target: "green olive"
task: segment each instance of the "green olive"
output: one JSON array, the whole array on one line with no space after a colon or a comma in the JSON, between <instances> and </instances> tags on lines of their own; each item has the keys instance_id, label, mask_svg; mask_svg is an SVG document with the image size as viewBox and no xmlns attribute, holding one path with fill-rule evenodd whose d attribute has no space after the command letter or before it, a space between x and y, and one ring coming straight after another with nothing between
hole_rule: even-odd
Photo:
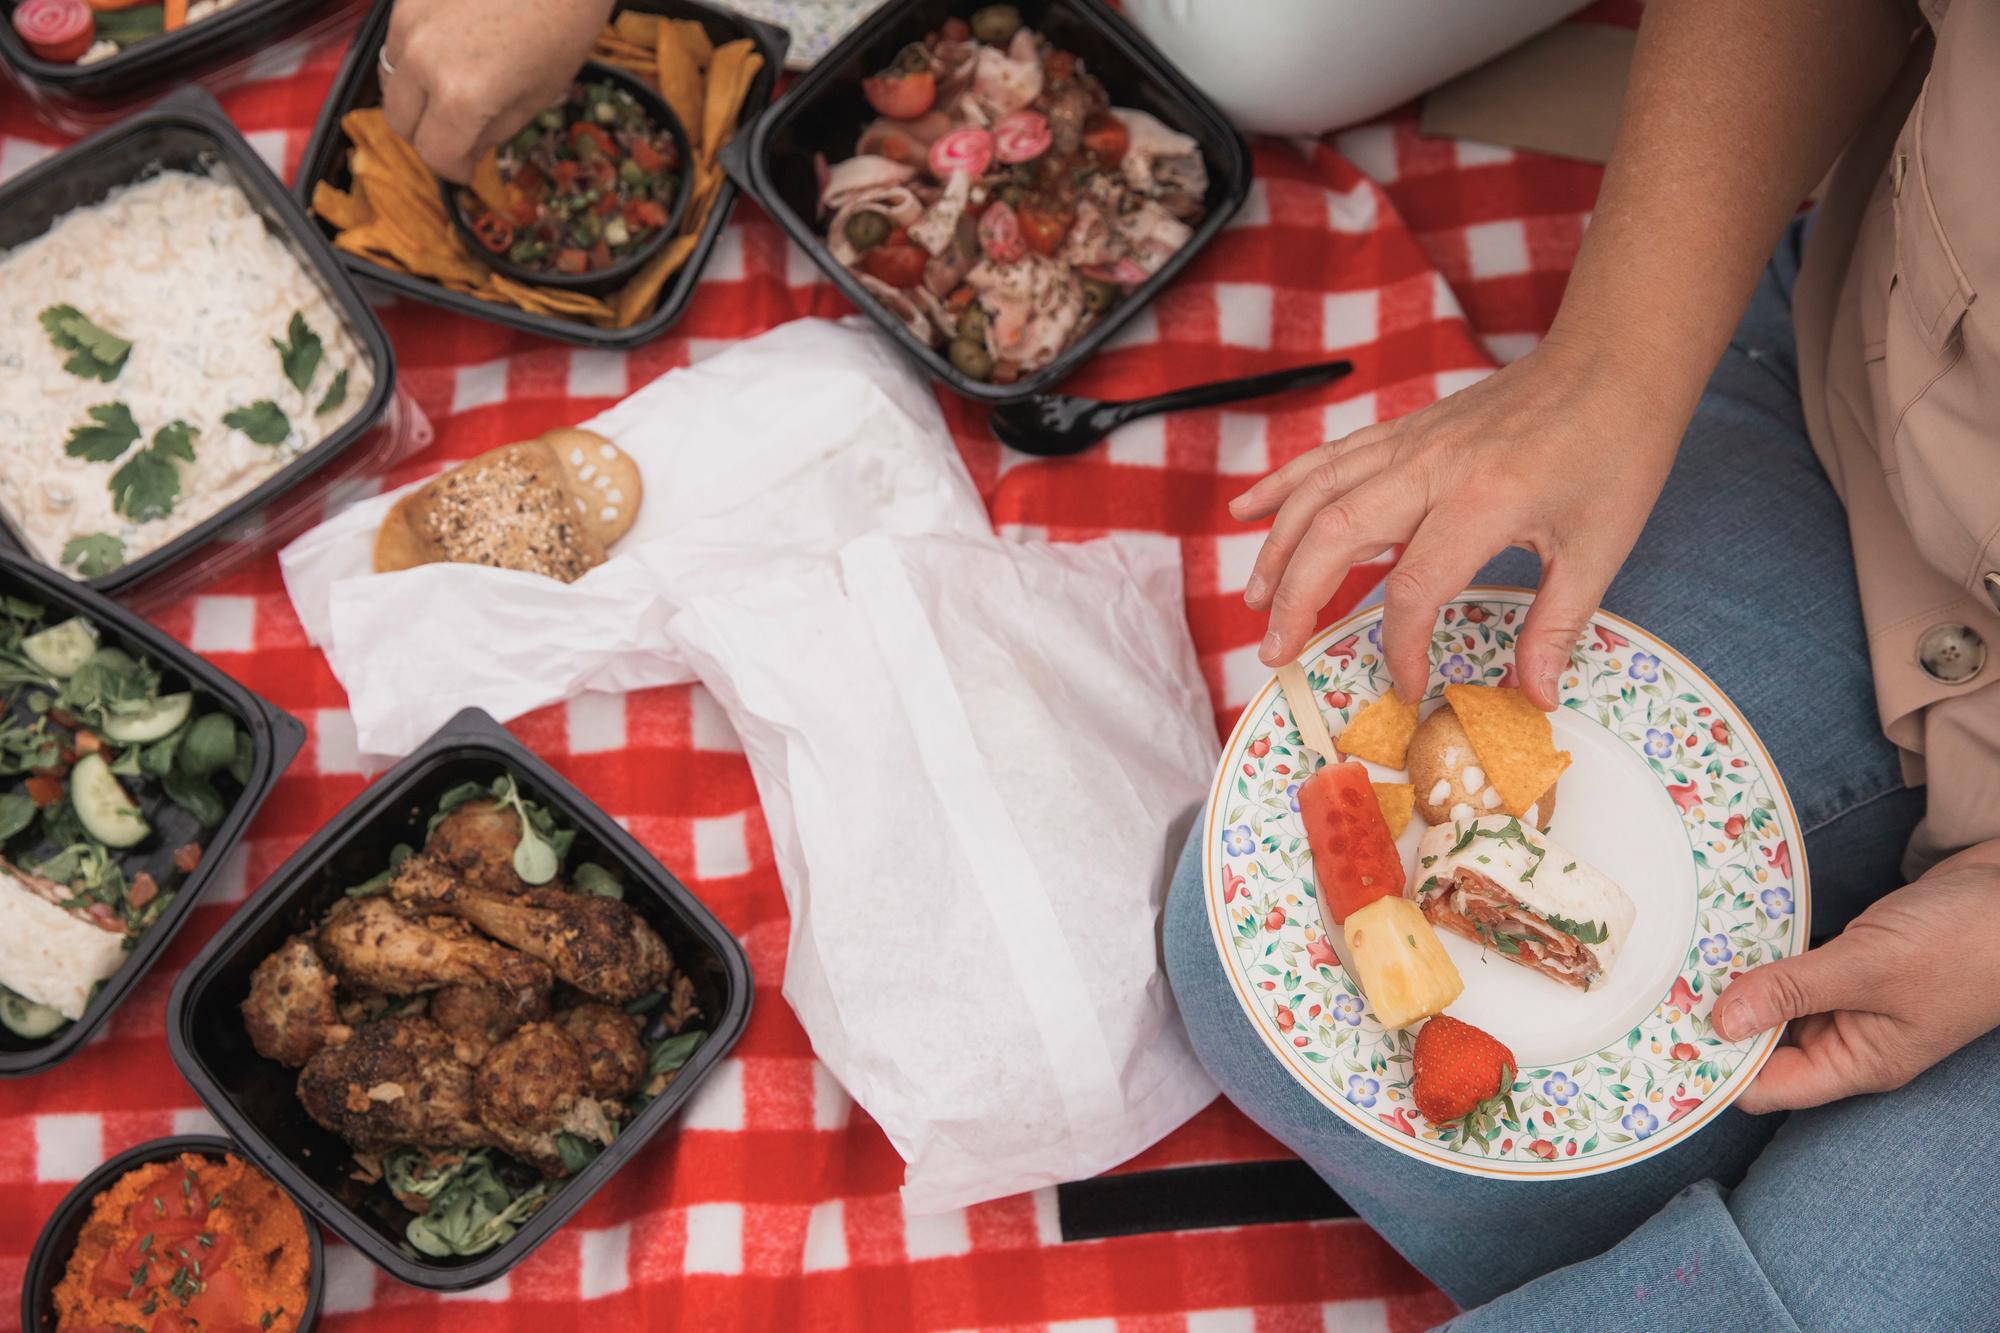
<instances>
[{"instance_id":1,"label":"green olive","mask_svg":"<svg viewBox=\"0 0 2000 1333\"><path fill-rule=\"evenodd\" d=\"M932 67L928 53L919 45L912 45L903 49L896 63L897 68L907 73L914 74L930 72Z\"/></svg>"},{"instance_id":2,"label":"green olive","mask_svg":"<svg viewBox=\"0 0 2000 1333\"><path fill-rule=\"evenodd\" d=\"M968 339L983 342L988 328L988 316L983 306L976 299L961 312L956 328L957 336L961 339Z\"/></svg>"},{"instance_id":3,"label":"green olive","mask_svg":"<svg viewBox=\"0 0 2000 1333\"><path fill-rule=\"evenodd\" d=\"M971 16L970 25L975 36L982 42L997 46L1006 46L1023 25L1022 15L1016 6L1009 4L995 4L982 7Z\"/></svg>"},{"instance_id":4,"label":"green olive","mask_svg":"<svg viewBox=\"0 0 2000 1333\"><path fill-rule=\"evenodd\" d=\"M994 367L994 360L982 342L961 336L952 342L948 350L949 360L955 368L972 379L985 380L990 376Z\"/></svg>"},{"instance_id":5,"label":"green olive","mask_svg":"<svg viewBox=\"0 0 2000 1333\"><path fill-rule=\"evenodd\" d=\"M1091 313L1100 313L1110 308L1119 297L1119 288L1114 284L1097 279L1085 278L1082 287L1082 296L1084 308Z\"/></svg>"},{"instance_id":6,"label":"green olive","mask_svg":"<svg viewBox=\"0 0 2000 1333\"><path fill-rule=\"evenodd\" d=\"M849 217L844 226L846 238L857 250L867 250L884 243L891 230L890 222L885 215L874 211L860 211Z\"/></svg>"}]
</instances>

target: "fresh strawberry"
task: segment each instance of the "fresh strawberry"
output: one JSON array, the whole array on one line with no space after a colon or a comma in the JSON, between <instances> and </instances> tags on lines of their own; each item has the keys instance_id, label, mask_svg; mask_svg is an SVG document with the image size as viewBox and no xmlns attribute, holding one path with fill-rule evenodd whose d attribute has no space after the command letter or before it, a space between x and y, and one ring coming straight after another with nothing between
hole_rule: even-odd
<instances>
[{"instance_id":1,"label":"fresh strawberry","mask_svg":"<svg viewBox=\"0 0 2000 1333\"><path fill-rule=\"evenodd\" d=\"M1463 1119L1494 1098L1509 1092L1518 1066L1510 1050L1493 1036L1464 1022L1442 1015L1430 1019L1417 1034L1413 1054L1411 1092L1418 1110L1433 1124L1443 1124Z\"/></svg>"}]
</instances>

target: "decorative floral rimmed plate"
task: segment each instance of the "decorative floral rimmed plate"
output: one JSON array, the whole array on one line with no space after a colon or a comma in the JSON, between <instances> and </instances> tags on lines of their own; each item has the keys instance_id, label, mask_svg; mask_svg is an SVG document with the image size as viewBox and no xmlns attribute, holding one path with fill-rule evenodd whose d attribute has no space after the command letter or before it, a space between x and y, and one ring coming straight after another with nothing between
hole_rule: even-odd
<instances>
[{"instance_id":1,"label":"decorative floral rimmed plate","mask_svg":"<svg viewBox=\"0 0 2000 1333\"><path fill-rule=\"evenodd\" d=\"M1716 994L1737 972L1806 947L1810 904L1801 838L1789 797L1763 745L1720 689L1685 658L1626 620L1600 612L1560 682L1562 706L1551 717L1557 746L1572 753L1550 835L1619 883L1637 906L1637 919L1608 979L1588 992L1576 991L1440 931L1466 988L1447 1012L1495 1035L1522 1063L1512 1090L1513 1107L1442 1127L1425 1121L1408 1093L1414 1031L1385 1031L1343 970L1323 931L1295 792L1312 765L1275 678L1248 706L1226 746L1206 812L1204 874L1208 914L1225 969L1262 1040L1307 1090L1362 1132L1403 1152L1451 1169L1507 1178L1564 1178L1613 1170L1660 1151L1697 1130L1738 1095L1778 1042L1776 1031L1742 1043L1721 1040L1708 1021ZM1441 612L1432 641L1433 672L1424 712L1437 708L1444 683L1514 684L1514 640L1533 595L1521 590L1476 588ZM1302 659L1332 733L1390 684L1379 646L1381 608L1370 608L1320 634ZM1424 826L1417 818L1400 841L1410 863ZM1370 764L1379 781L1408 777Z\"/></svg>"}]
</instances>

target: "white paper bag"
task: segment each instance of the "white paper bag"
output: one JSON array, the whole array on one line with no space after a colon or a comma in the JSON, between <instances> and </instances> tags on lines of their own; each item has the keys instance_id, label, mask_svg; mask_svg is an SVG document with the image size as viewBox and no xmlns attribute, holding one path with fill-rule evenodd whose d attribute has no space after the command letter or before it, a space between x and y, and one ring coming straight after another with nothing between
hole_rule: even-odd
<instances>
[{"instance_id":1,"label":"white paper bag","mask_svg":"<svg viewBox=\"0 0 2000 1333\"><path fill-rule=\"evenodd\" d=\"M800 562L783 577L716 595L690 594L668 631L736 725L757 783L793 921L784 992L823 1059L909 1162L903 1196L912 1211L938 1211L1098 1173L1128 1159L1184 1121L1215 1095L1179 1024L1155 943L1170 850L1165 830L1201 795L1217 757L1211 710L1185 625L1178 545L1166 538L1119 537L1074 547L935 537L867 537L845 546L836 561Z\"/></svg>"},{"instance_id":2,"label":"white paper bag","mask_svg":"<svg viewBox=\"0 0 2000 1333\"><path fill-rule=\"evenodd\" d=\"M294 541L280 557L288 591L311 641L322 648L348 696L362 753L390 756L409 752L464 706L478 705L503 720L588 690L630 690L692 679L667 644L662 628L675 609L668 587L722 587L739 578L765 578L768 561L830 555L846 541L865 532L990 534L989 523L929 388L880 334L859 321L800 320L666 375L583 425L612 439L635 459L646 491L635 525L601 565L573 584L472 565L435 564L378 576L371 568L375 533L400 491L363 502Z\"/></svg>"}]
</instances>

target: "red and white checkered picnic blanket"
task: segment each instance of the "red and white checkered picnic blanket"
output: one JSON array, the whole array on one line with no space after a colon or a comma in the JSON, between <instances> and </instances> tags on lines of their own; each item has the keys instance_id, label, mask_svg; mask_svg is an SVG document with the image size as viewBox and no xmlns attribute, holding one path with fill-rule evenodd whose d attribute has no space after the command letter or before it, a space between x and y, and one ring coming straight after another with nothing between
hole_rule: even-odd
<instances>
[{"instance_id":1,"label":"red and white checkered picnic blanket","mask_svg":"<svg viewBox=\"0 0 2000 1333\"><path fill-rule=\"evenodd\" d=\"M902 1166L886 1139L820 1066L780 995L787 915L750 773L722 713L699 687L588 697L523 718L513 729L675 869L746 944L763 998L741 1043L682 1115L537 1253L493 1287L446 1298L400 1286L343 1244L328 1245L328 1330L807 1329L1305 1330L1422 1329L1453 1307L1358 1220L1295 1223L1061 1243L1052 1190L928 1219L906 1217L897 1193ZM1597 169L1465 142L1422 140L1410 110L1321 142L1256 142L1256 183L1235 224L1067 388L1116 398L1345 354L1357 373L1314 396L1138 423L1083 458L1044 462L1002 452L974 405L943 393L946 417L1000 529L1066 541L1124 529L1172 534L1183 541L1190 626L1223 728L1267 674L1254 657L1262 626L1240 598L1261 535L1229 520L1224 503L1252 478L1328 437L1425 405L1529 347L1551 318L1597 187ZM50 1074L0 1085L0 1287L17 1289L42 1222L74 1182L109 1154L154 1136L213 1127L167 1056L163 1009L174 975L260 880L365 786L341 689L293 615L273 557L157 615L167 630L306 723L312 738L251 830L246 848L96 1042ZM437 426L436 444L390 478L396 484L503 443L588 417L662 373L794 317L846 313L844 299L752 204L742 203L720 241L687 316L667 336L627 354L569 349L405 301L383 310L407 386ZM289 179L343 52L335 41L298 60L272 60L223 101L260 153ZM1277 1158L1285 1152L1221 1100L1127 1169ZM63 144L22 95L0 87L0 178L21 170ZM1326 615L1343 614L1381 570L1357 570ZM1630 23L1629 0L1586 16ZM2 1302L0 1329L14 1328L17 1306Z\"/></svg>"}]
</instances>

